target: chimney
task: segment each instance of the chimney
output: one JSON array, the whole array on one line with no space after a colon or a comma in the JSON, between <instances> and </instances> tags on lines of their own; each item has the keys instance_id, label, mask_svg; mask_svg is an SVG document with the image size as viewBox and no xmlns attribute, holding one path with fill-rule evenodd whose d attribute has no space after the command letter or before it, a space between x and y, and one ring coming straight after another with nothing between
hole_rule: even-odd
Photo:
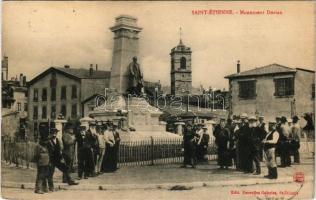
<instances>
[{"instance_id":1,"label":"chimney","mask_svg":"<svg viewBox=\"0 0 316 200\"><path fill-rule=\"evenodd\" d=\"M26 76L23 76L23 86L26 86Z\"/></svg>"},{"instance_id":2,"label":"chimney","mask_svg":"<svg viewBox=\"0 0 316 200\"><path fill-rule=\"evenodd\" d=\"M69 69L71 67L68 65L64 65L64 68Z\"/></svg>"},{"instance_id":3,"label":"chimney","mask_svg":"<svg viewBox=\"0 0 316 200\"><path fill-rule=\"evenodd\" d=\"M96 64L96 68L95 66L96 71L98 71L98 64Z\"/></svg>"},{"instance_id":4,"label":"chimney","mask_svg":"<svg viewBox=\"0 0 316 200\"><path fill-rule=\"evenodd\" d=\"M240 73L240 60L238 60L237 63L237 73Z\"/></svg>"},{"instance_id":5,"label":"chimney","mask_svg":"<svg viewBox=\"0 0 316 200\"><path fill-rule=\"evenodd\" d=\"M92 76L93 72L93 64L90 64L89 75Z\"/></svg>"},{"instance_id":6,"label":"chimney","mask_svg":"<svg viewBox=\"0 0 316 200\"><path fill-rule=\"evenodd\" d=\"M21 72L19 79L19 86L23 86L23 74Z\"/></svg>"}]
</instances>

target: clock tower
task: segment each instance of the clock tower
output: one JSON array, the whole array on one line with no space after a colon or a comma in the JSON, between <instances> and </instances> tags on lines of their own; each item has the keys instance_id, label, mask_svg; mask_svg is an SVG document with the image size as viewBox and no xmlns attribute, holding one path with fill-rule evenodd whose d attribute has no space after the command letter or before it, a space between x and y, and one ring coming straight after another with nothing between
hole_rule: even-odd
<instances>
[{"instance_id":1,"label":"clock tower","mask_svg":"<svg viewBox=\"0 0 316 200\"><path fill-rule=\"evenodd\" d=\"M175 47L171 49L171 54L170 52L171 60L171 94L181 96L187 94L191 94L192 86L192 80L191 59L191 55L192 53L191 48L184 45L181 38L181 28L180 31L180 39L179 44Z\"/></svg>"}]
</instances>

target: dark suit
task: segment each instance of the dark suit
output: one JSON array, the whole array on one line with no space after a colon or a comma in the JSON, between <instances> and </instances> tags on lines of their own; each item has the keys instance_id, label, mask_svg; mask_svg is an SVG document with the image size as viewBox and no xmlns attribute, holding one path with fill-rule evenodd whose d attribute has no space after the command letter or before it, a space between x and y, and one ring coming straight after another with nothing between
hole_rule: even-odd
<instances>
[{"instance_id":1,"label":"dark suit","mask_svg":"<svg viewBox=\"0 0 316 200\"><path fill-rule=\"evenodd\" d=\"M93 157L92 148L90 143L86 136L79 133L76 137L77 137L78 151L77 150L78 160L78 175L81 179L82 175L84 175L84 177L86 177L90 174L91 170L91 163L93 163Z\"/></svg>"},{"instance_id":2,"label":"dark suit","mask_svg":"<svg viewBox=\"0 0 316 200\"><path fill-rule=\"evenodd\" d=\"M251 149L248 161L250 162L247 165L249 170L252 171L252 162L256 163L255 164L256 170L257 173L261 173L260 162L260 153L262 149L261 141L263 140L265 136L261 128L257 127L253 127L249 128L249 130L250 135L249 136L250 141L249 141Z\"/></svg>"},{"instance_id":3,"label":"dark suit","mask_svg":"<svg viewBox=\"0 0 316 200\"><path fill-rule=\"evenodd\" d=\"M53 139L50 139L48 145L49 156L50 162L49 172L48 181L49 188L52 189L54 188L53 181L53 177L55 169L55 167L56 167L65 174L66 181L69 183L71 180L70 174L69 173L69 169L65 163L63 161L62 163L63 157L62 155L60 142L56 137L56 144Z\"/></svg>"}]
</instances>

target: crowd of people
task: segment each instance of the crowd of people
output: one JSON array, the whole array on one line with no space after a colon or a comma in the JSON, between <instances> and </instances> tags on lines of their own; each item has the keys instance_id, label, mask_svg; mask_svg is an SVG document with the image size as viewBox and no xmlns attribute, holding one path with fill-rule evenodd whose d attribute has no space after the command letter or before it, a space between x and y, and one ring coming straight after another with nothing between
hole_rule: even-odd
<instances>
[{"instance_id":1,"label":"crowd of people","mask_svg":"<svg viewBox=\"0 0 316 200\"><path fill-rule=\"evenodd\" d=\"M300 158L299 151L300 145L301 129L298 122L299 118L295 115L291 120L284 117L276 117L275 121L270 121L267 127L264 121L264 116L255 117L253 116L248 117L246 113L239 116L233 116L233 119L226 120L225 118L220 119L219 124L215 126L213 133L215 139L215 143L217 147L217 163L220 169L227 169L235 165L236 170L256 175L261 175L261 169L260 162L264 160L268 168L268 174L264 177L271 179L277 179L277 174L276 155L280 156L281 164L277 167L287 167L291 166L291 153L294 157L294 163L300 163ZM183 138L184 144L184 162L182 167L190 166L195 168L197 161L206 159L207 150L209 139L207 135L207 128L203 126L202 131L199 125L195 126L189 123L185 126Z\"/></svg>"},{"instance_id":2,"label":"crowd of people","mask_svg":"<svg viewBox=\"0 0 316 200\"><path fill-rule=\"evenodd\" d=\"M63 174L63 182L73 186L79 184L72 179L71 174L74 170L74 161L75 153L77 153L78 163L78 179L88 179L88 177L94 177L104 173L117 171L118 152L120 141L120 135L116 125L109 121L105 122L101 122L91 121L88 126L81 125L76 126L72 123L66 123L63 129L62 139L57 138L58 129L54 128L50 129L48 137L41 137L35 151L34 161L37 163L37 174L35 188L35 193L41 194L54 191L54 186L53 179L55 168L59 169ZM77 143L77 151L74 150Z\"/></svg>"}]
</instances>

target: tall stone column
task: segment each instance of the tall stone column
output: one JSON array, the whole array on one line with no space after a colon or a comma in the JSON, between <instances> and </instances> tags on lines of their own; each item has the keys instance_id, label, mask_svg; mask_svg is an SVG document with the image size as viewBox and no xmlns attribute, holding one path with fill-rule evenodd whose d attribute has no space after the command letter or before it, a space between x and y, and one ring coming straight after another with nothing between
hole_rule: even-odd
<instances>
[{"instance_id":1,"label":"tall stone column","mask_svg":"<svg viewBox=\"0 0 316 200\"><path fill-rule=\"evenodd\" d=\"M138 57L139 51L139 46L138 41L139 39L138 34L143 29L137 26L137 19L134 17L126 15L123 15L116 17L116 22L114 26L109 29L114 33L114 42L111 73L110 84L110 88L115 88L120 94L125 93L128 88L129 72L128 65L131 63L134 56Z\"/></svg>"}]
</instances>

